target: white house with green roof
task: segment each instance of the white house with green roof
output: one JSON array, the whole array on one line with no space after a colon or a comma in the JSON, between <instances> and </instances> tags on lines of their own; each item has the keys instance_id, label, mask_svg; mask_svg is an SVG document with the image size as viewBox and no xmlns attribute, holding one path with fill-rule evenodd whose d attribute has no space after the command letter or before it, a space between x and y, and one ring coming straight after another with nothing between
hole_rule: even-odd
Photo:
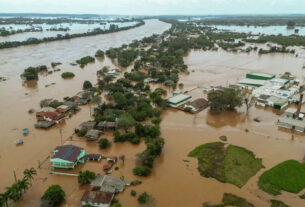
<instances>
[{"instance_id":1,"label":"white house with green roof","mask_svg":"<svg viewBox=\"0 0 305 207\"><path fill-rule=\"evenodd\" d=\"M52 167L57 168L70 169L74 169L77 164L80 163L84 163L85 161L86 160L82 159L86 154L84 148L79 147L74 145L61 145L63 146L58 146L52 151L53 155L50 160Z\"/></svg>"}]
</instances>

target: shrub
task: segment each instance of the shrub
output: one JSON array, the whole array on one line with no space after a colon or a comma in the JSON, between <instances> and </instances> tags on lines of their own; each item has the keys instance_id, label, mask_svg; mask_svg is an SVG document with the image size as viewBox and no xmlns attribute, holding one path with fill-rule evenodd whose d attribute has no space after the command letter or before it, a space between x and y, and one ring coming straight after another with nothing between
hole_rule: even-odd
<instances>
[{"instance_id":1,"label":"shrub","mask_svg":"<svg viewBox=\"0 0 305 207\"><path fill-rule=\"evenodd\" d=\"M42 205L40 206L47 206L54 207L59 205L65 198L65 193L62 189L61 186L57 185L52 185L48 187L48 188L45 192L41 199L42 201Z\"/></svg>"},{"instance_id":2,"label":"shrub","mask_svg":"<svg viewBox=\"0 0 305 207\"><path fill-rule=\"evenodd\" d=\"M131 190L131 194L130 192L131 196L136 196L136 194L137 194L135 190Z\"/></svg>"},{"instance_id":3,"label":"shrub","mask_svg":"<svg viewBox=\"0 0 305 207\"><path fill-rule=\"evenodd\" d=\"M93 87L91 82L87 80L85 82L84 80L83 87L84 91L85 90L89 89Z\"/></svg>"},{"instance_id":4,"label":"shrub","mask_svg":"<svg viewBox=\"0 0 305 207\"><path fill-rule=\"evenodd\" d=\"M91 62L94 62L95 60L95 58L90 56L86 56L76 61L78 64L85 65Z\"/></svg>"},{"instance_id":5,"label":"shrub","mask_svg":"<svg viewBox=\"0 0 305 207\"><path fill-rule=\"evenodd\" d=\"M137 166L139 167L135 167L133 170L133 174L139 176L148 176L152 173L151 172L150 168L149 168L145 166Z\"/></svg>"},{"instance_id":6,"label":"shrub","mask_svg":"<svg viewBox=\"0 0 305 207\"><path fill-rule=\"evenodd\" d=\"M162 119L158 117L158 118L153 119L152 122L152 123L157 125L160 124L161 120L162 122Z\"/></svg>"},{"instance_id":7,"label":"shrub","mask_svg":"<svg viewBox=\"0 0 305 207\"><path fill-rule=\"evenodd\" d=\"M94 172L87 170L85 171L80 171L79 174L78 179L78 183L82 184L86 184L90 183L90 181L96 178L96 174Z\"/></svg>"},{"instance_id":8,"label":"shrub","mask_svg":"<svg viewBox=\"0 0 305 207\"><path fill-rule=\"evenodd\" d=\"M74 73L70 72L65 72L61 74L61 77L65 79L66 78L72 78L76 75Z\"/></svg>"},{"instance_id":9,"label":"shrub","mask_svg":"<svg viewBox=\"0 0 305 207\"><path fill-rule=\"evenodd\" d=\"M77 135L80 137L84 137L86 135L87 131L86 129L80 129L82 130L78 130Z\"/></svg>"},{"instance_id":10,"label":"shrub","mask_svg":"<svg viewBox=\"0 0 305 207\"><path fill-rule=\"evenodd\" d=\"M140 139L136 134L132 132L128 132L124 134L121 135L119 131L115 131L114 134L114 142L122 142L129 141L134 144L138 144L140 143Z\"/></svg>"},{"instance_id":11,"label":"shrub","mask_svg":"<svg viewBox=\"0 0 305 207\"><path fill-rule=\"evenodd\" d=\"M103 51L99 49L99 50L96 51L95 56L96 57L104 57L104 51Z\"/></svg>"},{"instance_id":12,"label":"shrub","mask_svg":"<svg viewBox=\"0 0 305 207\"><path fill-rule=\"evenodd\" d=\"M101 149L105 149L110 147L111 146L111 142L106 138L103 138L99 140L99 148Z\"/></svg>"},{"instance_id":13,"label":"shrub","mask_svg":"<svg viewBox=\"0 0 305 207\"><path fill-rule=\"evenodd\" d=\"M145 191L144 193L140 194L138 198L138 202L141 204L143 204L147 203L150 197L149 194L148 195Z\"/></svg>"}]
</instances>

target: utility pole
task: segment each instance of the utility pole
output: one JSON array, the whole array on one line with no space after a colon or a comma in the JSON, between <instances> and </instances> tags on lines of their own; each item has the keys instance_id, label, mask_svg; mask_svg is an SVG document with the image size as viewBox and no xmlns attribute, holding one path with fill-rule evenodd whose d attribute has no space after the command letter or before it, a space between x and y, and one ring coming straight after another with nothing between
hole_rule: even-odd
<instances>
[{"instance_id":1,"label":"utility pole","mask_svg":"<svg viewBox=\"0 0 305 207\"><path fill-rule=\"evenodd\" d=\"M63 145L62 134L62 128L60 128L59 131L61 139L61 145Z\"/></svg>"},{"instance_id":2,"label":"utility pole","mask_svg":"<svg viewBox=\"0 0 305 207\"><path fill-rule=\"evenodd\" d=\"M13 170L15 182L17 182L17 178L15 169Z\"/></svg>"}]
</instances>

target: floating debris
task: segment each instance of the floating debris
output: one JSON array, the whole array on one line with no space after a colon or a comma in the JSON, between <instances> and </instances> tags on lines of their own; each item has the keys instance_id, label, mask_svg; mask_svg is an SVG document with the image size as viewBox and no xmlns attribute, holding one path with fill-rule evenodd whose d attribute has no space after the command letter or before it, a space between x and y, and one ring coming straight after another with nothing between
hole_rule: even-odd
<instances>
[{"instance_id":1,"label":"floating debris","mask_svg":"<svg viewBox=\"0 0 305 207\"><path fill-rule=\"evenodd\" d=\"M225 136L221 136L218 138L222 141L227 141L227 137Z\"/></svg>"},{"instance_id":2,"label":"floating debris","mask_svg":"<svg viewBox=\"0 0 305 207\"><path fill-rule=\"evenodd\" d=\"M21 139L16 141L15 142L16 145L20 145L24 143L25 142Z\"/></svg>"},{"instance_id":3,"label":"floating debris","mask_svg":"<svg viewBox=\"0 0 305 207\"><path fill-rule=\"evenodd\" d=\"M23 135L27 135L29 132L28 128L24 128L26 129L22 129L22 133Z\"/></svg>"}]
</instances>

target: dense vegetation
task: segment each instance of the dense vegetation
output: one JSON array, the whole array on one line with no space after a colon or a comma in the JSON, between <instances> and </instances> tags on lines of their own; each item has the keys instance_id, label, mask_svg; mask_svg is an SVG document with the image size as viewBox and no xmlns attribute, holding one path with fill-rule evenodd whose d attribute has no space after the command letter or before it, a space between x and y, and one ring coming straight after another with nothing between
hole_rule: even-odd
<instances>
[{"instance_id":1,"label":"dense vegetation","mask_svg":"<svg viewBox=\"0 0 305 207\"><path fill-rule=\"evenodd\" d=\"M26 192L32 184L32 180L33 180L35 175L37 175L37 171L33 168L28 169L24 170L23 175L24 175L22 179L20 180L18 179L15 183L8 187L6 187L6 191L4 193L0 193L0 206L6 206L6 207L10 206L11 201L12 202L16 202L22 198L23 194L27 193Z\"/></svg>"},{"instance_id":2,"label":"dense vegetation","mask_svg":"<svg viewBox=\"0 0 305 207\"><path fill-rule=\"evenodd\" d=\"M41 199L41 207L55 207L60 205L65 199L65 193L62 189L61 186L57 185L52 185L48 187L48 188L45 192Z\"/></svg>"},{"instance_id":3,"label":"dense vegetation","mask_svg":"<svg viewBox=\"0 0 305 207\"><path fill-rule=\"evenodd\" d=\"M106 138L103 138L99 140L99 148L102 149L106 149L110 147L111 146L111 142Z\"/></svg>"},{"instance_id":4,"label":"dense vegetation","mask_svg":"<svg viewBox=\"0 0 305 207\"><path fill-rule=\"evenodd\" d=\"M71 34L66 33L65 35L58 34L57 36L53 37L45 37L41 39L33 38L28 38L27 40L23 41L13 41L1 42L0 45L0 49L18 47L18 46L27 45L39 44L45 42L49 42L53 41L70 39L75 38L87 36L91 36L103 34L111 33L130 29L144 25L146 23L142 20L139 20L139 21L136 25L118 28L119 27L111 27L111 25L109 30L104 30L99 28L95 28L94 30L83 33L79 33Z\"/></svg>"},{"instance_id":5,"label":"dense vegetation","mask_svg":"<svg viewBox=\"0 0 305 207\"><path fill-rule=\"evenodd\" d=\"M78 177L78 183L81 184L89 184L92 180L96 178L96 174L94 172L87 170L85 171L80 171Z\"/></svg>"},{"instance_id":6,"label":"dense vegetation","mask_svg":"<svg viewBox=\"0 0 305 207\"><path fill-rule=\"evenodd\" d=\"M289 206L281 201L277 200L272 200L270 201L271 203L271 207L289 207Z\"/></svg>"},{"instance_id":7,"label":"dense vegetation","mask_svg":"<svg viewBox=\"0 0 305 207\"><path fill-rule=\"evenodd\" d=\"M84 57L83 57L80 59L76 61L76 62L82 66L89 64L87 63L95 62L95 58L91 56L86 56Z\"/></svg>"},{"instance_id":8,"label":"dense vegetation","mask_svg":"<svg viewBox=\"0 0 305 207\"><path fill-rule=\"evenodd\" d=\"M208 143L197 147L192 151L189 154L190 157L197 157L198 161L198 169L201 175L205 177L211 177L216 179L221 182L231 183L239 187L242 187L253 176L263 167L261 159L257 159L253 153L243 148L231 145L225 148L225 144L220 142L216 142L214 143Z\"/></svg>"},{"instance_id":9,"label":"dense vegetation","mask_svg":"<svg viewBox=\"0 0 305 207\"><path fill-rule=\"evenodd\" d=\"M38 80L38 73L42 71L47 71L47 66L45 65L39 65L41 66L34 67L30 67L26 68L22 74L21 73L21 78L27 81L30 80Z\"/></svg>"},{"instance_id":10,"label":"dense vegetation","mask_svg":"<svg viewBox=\"0 0 305 207\"><path fill-rule=\"evenodd\" d=\"M262 190L273 195L277 195L281 194L281 190L293 193L298 193L305 188L305 163L301 163L295 160L289 160L279 164L267 171L263 173L259 179L258 185Z\"/></svg>"},{"instance_id":11,"label":"dense vegetation","mask_svg":"<svg viewBox=\"0 0 305 207\"><path fill-rule=\"evenodd\" d=\"M305 17L303 16L226 16L228 17L212 18L204 18L198 22L207 25L227 25L252 26L271 26L275 25L294 26L305 26Z\"/></svg>"},{"instance_id":12,"label":"dense vegetation","mask_svg":"<svg viewBox=\"0 0 305 207\"><path fill-rule=\"evenodd\" d=\"M225 88L222 90L215 90L208 94L208 100L210 105L210 109L213 111L217 111L232 110L236 108L236 107L240 107L244 102L244 94L238 89L229 88Z\"/></svg>"},{"instance_id":13,"label":"dense vegetation","mask_svg":"<svg viewBox=\"0 0 305 207\"><path fill-rule=\"evenodd\" d=\"M148 167L142 166L137 166L139 167L135 167L133 170L134 175L141 176L149 176L151 173L151 169Z\"/></svg>"},{"instance_id":14,"label":"dense vegetation","mask_svg":"<svg viewBox=\"0 0 305 207\"><path fill-rule=\"evenodd\" d=\"M4 28L0 28L0 36L7 36L21 33L30 32L41 32L43 31L42 28L30 28L24 29L10 30L6 29L3 27Z\"/></svg>"},{"instance_id":15,"label":"dense vegetation","mask_svg":"<svg viewBox=\"0 0 305 207\"><path fill-rule=\"evenodd\" d=\"M292 35L288 36L280 35L260 35L257 39L249 38L248 39L244 39L244 41L254 43L265 43L269 42L276 43L285 47L292 46L305 46L305 38L304 36Z\"/></svg>"},{"instance_id":16,"label":"dense vegetation","mask_svg":"<svg viewBox=\"0 0 305 207\"><path fill-rule=\"evenodd\" d=\"M95 57L104 57L104 51L100 50L97 50L95 54Z\"/></svg>"}]
</instances>

